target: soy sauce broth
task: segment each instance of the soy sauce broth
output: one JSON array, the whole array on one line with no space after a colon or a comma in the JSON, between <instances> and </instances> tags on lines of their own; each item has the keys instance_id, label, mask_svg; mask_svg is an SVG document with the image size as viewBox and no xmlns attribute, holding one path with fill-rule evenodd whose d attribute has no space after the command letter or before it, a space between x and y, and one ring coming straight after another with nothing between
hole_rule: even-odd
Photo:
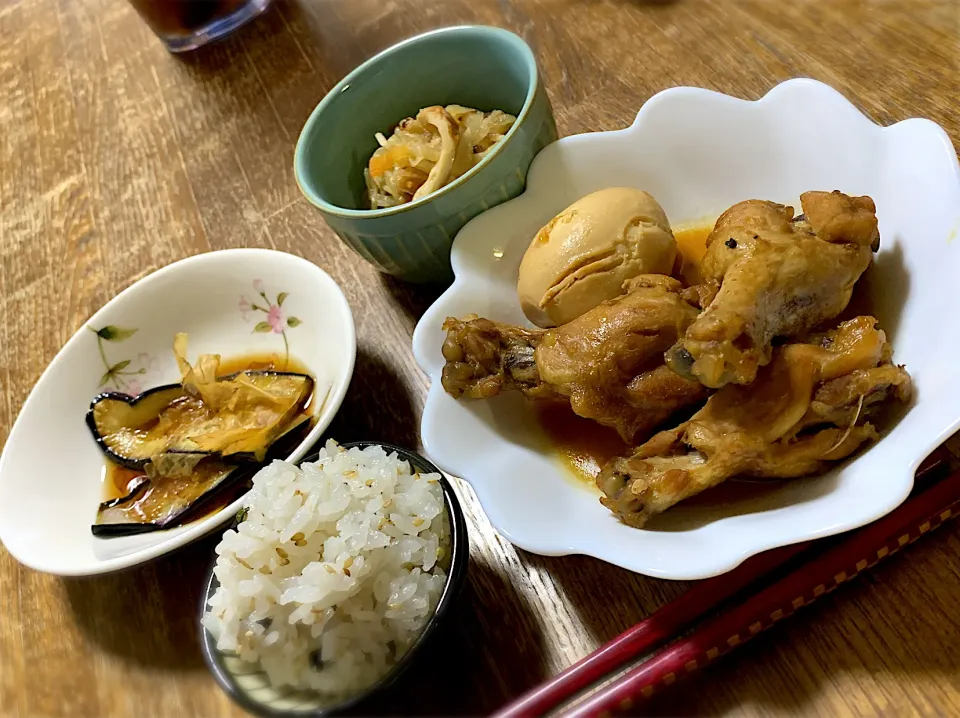
<instances>
[{"instance_id":1,"label":"soy sauce broth","mask_svg":"<svg viewBox=\"0 0 960 718\"><path fill-rule=\"evenodd\" d=\"M626 452L630 449L614 430L576 415L567 404L551 403L534 404L537 421L549 440L551 447L571 477L578 483L592 490L596 490L595 480L601 468L611 459Z\"/></svg>"},{"instance_id":2,"label":"soy sauce broth","mask_svg":"<svg viewBox=\"0 0 960 718\"><path fill-rule=\"evenodd\" d=\"M713 228L713 222L705 224L698 224L674 229L674 234L679 251L683 259L681 274L682 281L688 286L700 283L699 265L706 252L706 241Z\"/></svg>"},{"instance_id":3,"label":"soy sauce broth","mask_svg":"<svg viewBox=\"0 0 960 718\"><path fill-rule=\"evenodd\" d=\"M285 357L280 353L262 352L260 353L252 353L231 357L221 358L218 376L225 376L246 370L255 371L274 371L298 373L312 376L304 364L293 357Z\"/></svg>"},{"instance_id":4,"label":"soy sauce broth","mask_svg":"<svg viewBox=\"0 0 960 718\"><path fill-rule=\"evenodd\" d=\"M109 459L105 459L102 475L102 502L108 501L126 496L130 493L138 479L144 476L144 471L131 469L118 465Z\"/></svg>"}]
</instances>

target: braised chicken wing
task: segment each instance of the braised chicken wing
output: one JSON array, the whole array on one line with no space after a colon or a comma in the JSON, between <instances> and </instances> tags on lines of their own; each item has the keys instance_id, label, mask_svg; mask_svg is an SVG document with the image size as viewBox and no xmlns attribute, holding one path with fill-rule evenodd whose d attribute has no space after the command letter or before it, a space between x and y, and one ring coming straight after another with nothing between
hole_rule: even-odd
<instances>
[{"instance_id":1,"label":"braised chicken wing","mask_svg":"<svg viewBox=\"0 0 960 718\"><path fill-rule=\"evenodd\" d=\"M631 526L641 527L649 517L735 475L767 478L791 478L816 473L828 467L830 463L847 457L863 443L879 437L868 419L881 404L892 398L902 402L909 398L911 383L905 370L890 363L891 349L873 317L858 317L827 333L808 338L807 343L788 344L774 350L772 362L759 370L756 380L749 386L730 384L713 395L689 421L654 436L631 455L610 461L596 480L605 497L600 500Z\"/></svg>"},{"instance_id":2,"label":"braised chicken wing","mask_svg":"<svg viewBox=\"0 0 960 718\"><path fill-rule=\"evenodd\" d=\"M736 204L721 215L707 241L707 250L699 269L705 281L720 283L718 294L686 331L681 340L666 354L667 365L686 379L695 379L709 387L718 388L730 383L748 384L756 378L758 369L770 362L774 337L796 337L839 315L849 303L855 283L872 262L872 254L878 250L879 240L874 202L868 197L851 197L838 192L807 192L800 196L804 214L795 218L793 207L753 199Z\"/></svg>"},{"instance_id":3,"label":"braised chicken wing","mask_svg":"<svg viewBox=\"0 0 960 718\"><path fill-rule=\"evenodd\" d=\"M701 383L682 378L663 365L663 352L675 343L698 314L698 303L712 295L708 290L685 290L677 280L661 275L642 275L628 283L626 295L603 303L565 325L551 330L531 330L479 318L447 319L444 325L447 335L442 351L447 362L441 378L445 390L455 398L485 399L507 389L518 390L533 399L566 398L576 414L617 430L628 443L646 435L676 412L704 400L707 393Z\"/></svg>"}]
</instances>

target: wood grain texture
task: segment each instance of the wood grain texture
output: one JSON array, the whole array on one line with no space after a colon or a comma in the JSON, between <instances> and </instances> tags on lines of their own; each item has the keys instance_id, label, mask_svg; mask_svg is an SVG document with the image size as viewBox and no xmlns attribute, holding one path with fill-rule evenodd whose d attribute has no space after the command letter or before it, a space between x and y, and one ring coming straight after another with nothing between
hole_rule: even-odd
<instances>
[{"instance_id":1,"label":"wood grain texture","mask_svg":"<svg viewBox=\"0 0 960 718\"><path fill-rule=\"evenodd\" d=\"M410 332L440 288L411 287L379 275L342 245L297 191L291 168L294 141L311 108L340 77L375 52L418 31L467 21L513 28L535 48L562 134L624 127L651 94L674 85L698 85L753 99L790 76L809 76L829 82L883 125L914 116L930 117L960 143L960 7L955 0L800 0L786 4L761 0L279 0L269 13L222 44L182 58L169 57L124 0L3 0L0 14L0 444L41 370L84 319L128 284L175 259L221 247L262 246L293 252L319 264L342 285L356 316L359 346L356 375L330 434L342 440L379 439L415 447L427 383L409 352ZM960 530L954 525L938 532L707 670L650 706L656 713L728 715L960 715ZM212 538L142 568L98 579L64 580L26 570L0 549L0 716L242 716L203 668L194 629L201 577L212 557ZM685 585L646 579L583 557L544 558L517 551L491 529L468 485L459 484L473 539L470 587L453 629L428 663L409 676L391 713L485 713L571 663L680 593Z\"/></svg>"}]
</instances>

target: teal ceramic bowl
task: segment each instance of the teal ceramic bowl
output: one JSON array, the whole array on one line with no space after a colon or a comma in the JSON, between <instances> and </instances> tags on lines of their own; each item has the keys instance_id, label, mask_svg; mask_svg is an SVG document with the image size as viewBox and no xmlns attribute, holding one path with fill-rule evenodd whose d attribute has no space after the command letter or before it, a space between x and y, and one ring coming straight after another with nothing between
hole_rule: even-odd
<instances>
[{"instance_id":1,"label":"teal ceramic bowl","mask_svg":"<svg viewBox=\"0 0 960 718\"><path fill-rule=\"evenodd\" d=\"M519 36L500 28L476 26L444 28L408 39L378 54L350 73L318 104L302 130L295 152L295 174L302 193L322 212L328 224L346 244L383 272L414 282L448 281L453 278L448 255L454 236L472 217L523 192L530 162L543 147L557 139L555 121L530 48ZM397 122L427 106L457 104L484 110L500 109L519 118L503 140L477 166L453 182L421 200L397 207L367 210L363 170L377 145L375 133L388 134Z\"/></svg>"}]
</instances>

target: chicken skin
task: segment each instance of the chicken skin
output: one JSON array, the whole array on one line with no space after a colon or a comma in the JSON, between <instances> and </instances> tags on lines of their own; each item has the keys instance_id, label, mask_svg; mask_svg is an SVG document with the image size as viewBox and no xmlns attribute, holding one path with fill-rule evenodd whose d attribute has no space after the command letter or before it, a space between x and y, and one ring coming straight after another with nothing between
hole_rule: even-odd
<instances>
[{"instance_id":1,"label":"chicken skin","mask_svg":"<svg viewBox=\"0 0 960 718\"><path fill-rule=\"evenodd\" d=\"M821 473L878 437L884 407L909 401L912 381L904 368L893 363L893 350L873 316L861 316L839 323L858 281L879 249L878 223L873 199L813 190L800 196L803 214L795 217L794 208L758 199L737 203L720 216L707 240L706 252L698 267L702 283L689 288L667 275L644 275L625 283L623 296L603 302L567 324L551 329L528 329L474 317L445 320L443 388L456 399L484 399L512 389L534 400L567 401L575 414L616 430L629 449L608 462L609 452L595 462L603 465L596 479L604 504L626 524L640 529L653 516L734 476L785 479Z\"/></svg>"},{"instance_id":2,"label":"chicken skin","mask_svg":"<svg viewBox=\"0 0 960 718\"><path fill-rule=\"evenodd\" d=\"M663 352L675 343L699 313L698 305L713 296L703 289L683 289L679 281L663 275L643 275L628 282L626 295L603 303L569 323L551 330L530 330L479 318L447 319L443 327L448 333L442 351L447 362L441 378L445 390L455 398L484 399L506 390L519 390L531 399L567 399L576 414L617 430L626 442L641 440L675 413L705 400L708 392L699 382L688 380L667 369L663 362Z\"/></svg>"},{"instance_id":3,"label":"chicken skin","mask_svg":"<svg viewBox=\"0 0 960 718\"><path fill-rule=\"evenodd\" d=\"M804 338L804 343L788 344L774 349L771 362L759 370L754 382L748 386L729 384L714 394L690 420L654 436L630 456L612 460L601 472L596 482L606 496L600 500L630 526L642 527L651 516L736 475L766 478L794 478L823 471L833 462L847 457L865 442L879 438L868 418L890 397L903 402L910 396L911 379L904 369L890 363L892 351L874 318L862 316L843 323L833 331Z\"/></svg>"},{"instance_id":4,"label":"chicken skin","mask_svg":"<svg viewBox=\"0 0 960 718\"><path fill-rule=\"evenodd\" d=\"M745 385L753 381L760 367L770 363L774 337L796 337L839 315L849 303L855 283L870 264L880 245L874 203L869 197L851 197L838 192L816 192L800 195L804 215L795 218L792 207L754 199L736 204L721 215L707 240L707 250L699 269L705 282L720 284L715 298L685 332L681 340L667 352L666 364L684 378L697 380L714 389L731 383Z\"/></svg>"}]
</instances>

